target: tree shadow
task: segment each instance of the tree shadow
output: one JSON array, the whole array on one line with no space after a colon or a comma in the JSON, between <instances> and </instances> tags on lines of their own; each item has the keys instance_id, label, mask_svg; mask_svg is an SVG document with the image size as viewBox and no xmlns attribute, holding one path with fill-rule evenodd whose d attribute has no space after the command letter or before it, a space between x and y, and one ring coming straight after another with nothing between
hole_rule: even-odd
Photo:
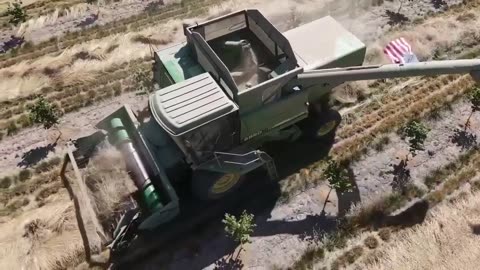
<instances>
[{"instance_id":1,"label":"tree shadow","mask_svg":"<svg viewBox=\"0 0 480 270\"><path fill-rule=\"evenodd\" d=\"M480 224L472 224L468 223L468 224L471 229L473 234L478 235L480 235Z\"/></svg>"},{"instance_id":2,"label":"tree shadow","mask_svg":"<svg viewBox=\"0 0 480 270\"><path fill-rule=\"evenodd\" d=\"M432 6L436 9L441 9L439 8L446 7L444 8L448 7L446 1L442 0L431 0L431 2Z\"/></svg>"},{"instance_id":3,"label":"tree shadow","mask_svg":"<svg viewBox=\"0 0 480 270\"><path fill-rule=\"evenodd\" d=\"M423 223L425 219L429 209L429 204L427 200L420 200L415 203L405 210L400 213L396 215L383 216L380 212L374 225L375 229L379 229L383 227L392 227L405 228L412 227L419 224Z\"/></svg>"},{"instance_id":4,"label":"tree shadow","mask_svg":"<svg viewBox=\"0 0 480 270\"><path fill-rule=\"evenodd\" d=\"M387 24L391 26L392 26L405 23L409 21L408 17L401 13L389 10L386 10L384 15L383 16L388 18L388 20Z\"/></svg>"},{"instance_id":5,"label":"tree shadow","mask_svg":"<svg viewBox=\"0 0 480 270\"><path fill-rule=\"evenodd\" d=\"M95 14L91 14L83 20L76 24L75 27L80 27L82 28L91 25L97 21L99 17L99 13L98 12Z\"/></svg>"},{"instance_id":6,"label":"tree shadow","mask_svg":"<svg viewBox=\"0 0 480 270\"><path fill-rule=\"evenodd\" d=\"M37 147L26 152L22 155L22 160L18 163L17 164L18 167L22 167L27 168L32 166L36 164L47 157L49 153L54 151L56 146L57 146L57 142L54 143L46 145L48 146Z\"/></svg>"},{"instance_id":7,"label":"tree shadow","mask_svg":"<svg viewBox=\"0 0 480 270\"><path fill-rule=\"evenodd\" d=\"M233 259L233 253L227 256L227 258L223 258L217 261L214 265L214 270L234 270L241 269L245 268L243 262L238 258L238 254L235 259L234 257Z\"/></svg>"},{"instance_id":8,"label":"tree shadow","mask_svg":"<svg viewBox=\"0 0 480 270\"><path fill-rule=\"evenodd\" d=\"M455 129L453 135L449 137L453 143L454 143L463 150L467 150L471 148L477 144L477 135L474 134L469 132L465 129Z\"/></svg>"},{"instance_id":9,"label":"tree shadow","mask_svg":"<svg viewBox=\"0 0 480 270\"><path fill-rule=\"evenodd\" d=\"M399 164L393 164L389 165L392 166L393 170L386 172L389 174L393 174L394 176L393 180L391 184L393 191L400 192L403 194L408 183L410 182L411 178L410 171L407 167L407 161L402 159Z\"/></svg>"},{"instance_id":10,"label":"tree shadow","mask_svg":"<svg viewBox=\"0 0 480 270\"><path fill-rule=\"evenodd\" d=\"M24 37L17 37L13 35L11 35L9 40L5 42L4 42L2 47L0 47L0 52L5 53L9 50L19 46L23 44L25 41Z\"/></svg>"},{"instance_id":11,"label":"tree shadow","mask_svg":"<svg viewBox=\"0 0 480 270\"><path fill-rule=\"evenodd\" d=\"M338 217L343 217L351 210L353 206L361 202L361 198L360 194L355 175L353 171L349 165L346 166L348 179L352 187L349 191L341 192L337 192L338 204Z\"/></svg>"}]
</instances>

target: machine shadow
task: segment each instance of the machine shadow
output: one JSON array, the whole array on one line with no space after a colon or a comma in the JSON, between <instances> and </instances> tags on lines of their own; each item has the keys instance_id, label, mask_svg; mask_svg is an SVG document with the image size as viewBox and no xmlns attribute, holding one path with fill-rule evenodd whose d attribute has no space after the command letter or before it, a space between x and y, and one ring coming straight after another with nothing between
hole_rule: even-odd
<instances>
[{"instance_id":1,"label":"machine shadow","mask_svg":"<svg viewBox=\"0 0 480 270\"><path fill-rule=\"evenodd\" d=\"M271 220L271 212L278 204L281 192L279 183L275 181L270 181L266 173L262 169L251 173L243 186L236 192L234 197L239 197L233 203L228 201L216 203L226 205L219 214L196 227L193 233L185 234L181 241L176 240L177 247L169 250L185 250L185 246L195 246L195 252L181 259L181 263L177 261L173 263L173 269L202 269L213 264L219 269L233 269L242 263L237 260L232 260L232 256L239 247L230 239L223 234L223 226L222 221L224 211L237 216L244 210L255 215L255 227L252 237L259 237L280 234L296 235L303 240L313 239L325 233L331 232L336 227L338 218L345 214L353 204L360 200L359 192L353 176L353 171L349 170L350 180L354 186L351 192L337 193L339 216L330 216L323 211L317 215L307 215L303 218L296 220ZM274 158L280 179L297 172L302 168L319 160L326 158L332 146L332 142L314 142L303 140L299 140L294 143L278 142L270 143L264 146L265 150ZM171 251L166 252L171 254L164 258L171 258L175 253ZM215 244L205 239L215 239ZM161 264L170 264L167 259ZM208 249L208 252L201 252L202 249ZM158 252L154 256L159 257ZM160 264L156 260L155 265ZM150 264L146 268L154 266Z\"/></svg>"},{"instance_id":2,"label":"machine shadow","mask_svg":"<svg viewBox=\"0 0 480 270\"><path fill-rule=\"evenodd\" d=\"M386 227L409 228L424 222L428 212L430 208L430 203L426 200L420 200L415 203L400 213L395 215L391 215L385 216L379 215L373 227L378 230L378 229Z\"/></svg>"}]
</instances>

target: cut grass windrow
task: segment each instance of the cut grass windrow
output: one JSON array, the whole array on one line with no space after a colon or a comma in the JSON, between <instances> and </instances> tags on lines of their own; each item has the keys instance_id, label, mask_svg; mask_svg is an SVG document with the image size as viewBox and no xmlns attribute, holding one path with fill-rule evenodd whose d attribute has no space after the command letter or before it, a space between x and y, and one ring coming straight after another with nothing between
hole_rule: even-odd
<instances>
[{"instance_id":1,"label":"cut grass windrow","mask_svg":"<svg viewBox=\"0 0 480 270\"><path fill-rule=\"evenodd\" d=\"M46 0L42 1L37 1L33 3L24 6L24 8L30 18L34 18L51 13L52 13L57 9L61 10L74 5L85 2L84 0ZM4 13L0 13L0 30L4 29L10 26L9 22L9 17Z\"/></svg>"},{"instance_id":2,"label":"cut grass windrow","mask_svg":"<svg viewBox=\"0 0 480 270\"><path fill-rule=\"evenodd\" d=\"M111 22L101 26L97 25L86 29L68 33L61 37L51 39L47 41L34 45L12 50L5 54L0 56L0 69L5 68L25 60L32 60L42 56L58 52L73 45L108 36L125 32L129 32L138 31L149 26L158 25L174 19L183 19L206 14L210 6L222 2L219 0L185 0L180 3L173 3L146 14L143 13L119 20Z\"/></svg>"},{"instance_id":3,"label":"cut grass windrow","mask_svg":"<svg viewBox=\"0 0 480 270\"><path fill-rule=\"evenodd\" d=\"M148 69L151 65L150 61L141 60L138 64L132 65L128 65L123 69L119 69L113 73L107 74L100 80L84 85L74 85L63 88L60 86L43 91L42 96L57 106L60 110L62 114L70 113L84 107L90 106L104 100L108 100L114 96L118 96L123 93L132 92L137 90L136 83L130 70ZM8 108L0 111L0 134L10 135L14 134L25 128L32 126L28 116L28 107L33 104L38 95L35 95L16 103L12 103ZM13 124L15 128L14 132L9 132Z\"/></svg>"},{"instance_id":4,"label":"cut grass windrow","mask_svg":"<svg viewBox=\"0 0 480 270\"><path fill-rule=\"evenodd\" d=\"M13 209L9 206L13 205L13 206L17 205L15 202L27 197L46 185L48 185L53 182L57 182L60 183L59 178L60 168L62 161L60 157L54 157L41 162L29 169L21 169L18 173L0 178L0 182L4 183L8 182L8 185L5 185L0 188L0 216L4 215L9 215L13 211L17 211L17 208ZM46 198L46 193L43 193L42 200Z\"/></svg>"}]
</instances>

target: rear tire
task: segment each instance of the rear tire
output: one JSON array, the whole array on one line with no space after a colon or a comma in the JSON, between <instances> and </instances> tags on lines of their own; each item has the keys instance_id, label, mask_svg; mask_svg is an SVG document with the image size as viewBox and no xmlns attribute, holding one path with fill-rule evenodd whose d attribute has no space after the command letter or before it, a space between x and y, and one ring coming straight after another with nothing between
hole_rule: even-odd
<instances>
[{"instance_id":1,"label":"rear tire","mask_svg":"<svg viewBox=\"0 0 480 270\"><path fill-rule=\"evenodd\" d=\"M232 192L238 188L244 180L244 176L234 173L225 174L223 173L208 171L201 170L193 172L191 187L192 187L192 192L194 196L201 200L214 200L219 199Z\"/></svg>"}]
</instances>

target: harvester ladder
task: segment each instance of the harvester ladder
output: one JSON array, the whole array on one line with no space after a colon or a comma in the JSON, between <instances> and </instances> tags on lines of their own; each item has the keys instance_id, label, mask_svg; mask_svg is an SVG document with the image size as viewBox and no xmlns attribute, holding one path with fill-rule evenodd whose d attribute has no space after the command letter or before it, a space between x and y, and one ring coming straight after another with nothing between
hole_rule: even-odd
<instances>
[{"instance_id":1,"label":"harvester ladder","mask_svg":"<svg viewBox=\"0 0 480 270\"><path fill-rule=\"evenodd\" d=\"M269 175L270 179L277 179L278 175L274 161L267 153L259 150L254 150L249 152L242 154L223 152L214 152L215 158L219 166L222 167L222 163L227 164L243 166L249 166L256 162L261 161L265 166ZM229 160L226 158L228 157L232 158ZM253 167L255 168L259 166Z\"/></svg>"},{"instance_id":2,"label":"harvester ladder","mask_svg":"<svg viewBox=\"0 0 480 270\"><path fill-rule=\"evenodd\" d=\"M275 163L272 157L265 152L261 151L258 151L259 156L261 160L265 163L266 168L270 178L271 179L273 180L279 178Z\"/></svg>"},{"instance_id":3,"label":"harvester ladder","mask_svg":"<svg viewBox=\"0 0 480 270\"><path fill-rule=\"evenodd\" d=\"M222 166L222 163L229 164L244 166L247 166L251 164L260 160L261 160L256 150L242 154L233 153L225 152L214 152L214 155L217 162L220 167ZM254 156L250 159L249 156ZM228 158L229 157L232 159L228 160Z\"/></svg>"}]
</instances>

